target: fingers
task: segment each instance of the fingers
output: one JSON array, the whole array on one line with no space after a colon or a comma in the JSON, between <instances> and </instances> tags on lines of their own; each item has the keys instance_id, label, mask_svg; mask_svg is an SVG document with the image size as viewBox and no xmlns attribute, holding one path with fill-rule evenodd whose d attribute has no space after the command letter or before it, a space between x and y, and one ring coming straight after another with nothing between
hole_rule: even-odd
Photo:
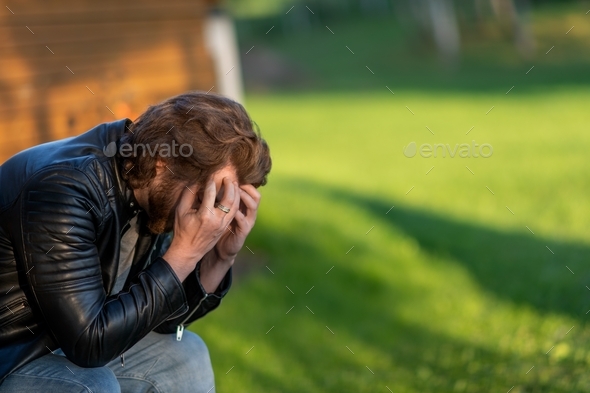
<instances>
[{"instance_id":1,"label":"fingers","mask_svg":"<svg viewBox=\"0 0 590 393\"><path fill-rule=\"evenodd\" d=\"M180 213L184 214L191 209L194 203L196 198L196 194L194 190L196 188L194 184L192 184L185 187L181 194L180 202L177 209Z\"/></svg>"},{"instance_id":2,"label":"fingers","mask_svg":"<svg viewBox=\"0 0 590 393\"><path fill-rule=\"evenodd\" d=\"M232 182L231 178L225 177L222 180L222 184L220 188L224 188L222 200L218 203L230 209L228 213L223 212L222 221L224 223L231 223L238 209L240 201L239 193L239 189L236 182ZM216 203L215 207L219 206Z\"/></svg>"},{"instance_id":3,"label":"fingers","mask_svg":"<svg viewBox=\"0 0 590 393\"><path fill-rule=\"evenodd\" d=\"M239 198L236 198L237 208L234 219L236 226L236 230L246 235L249 233L254 225L260 200L260 195L254 187L250 185L245 185L241 186L238 186L238 191ZM243 201L243 207L238 204Z\"/></svg>"},{"instance_id":4,"label":"fingers","mask_svg":"<svg viewBox=\"0 0 590 393\"><path fill-rule=\"evenodd\" d=\"M250 184L246 184L239 187L248 194L256 203L257 204L259 204L261 199L261 195L257 189L253 186Z\"/></svg>"},{"instance_id":5,"label":"fingers","mask_svg":"<svg viewBox=\"0 0 590 393\"><path fill-rule=\"evenodd\" d=\"M216 191L216 187L215 183L213 179L209 179L207 183L205 188L203 197L202 206L205 206L209 211L213 213L214 203L215 203Z\"/></svg>"},{"instance_id":6,"label":"fingers","mask_svg":"<svg viewBox=\"0 0 590 393\"><path fill-rule=\"evenodd\" d=\"M237 225L236 226L240 231L248 233L249 232L248 227L248 222L245 216L241 211L237 211L235 216L234 219L235 220Z\"/></svg>"},{"instance_id":7,"label":"fingers","mask_svg":"<svg viewBox=\"0 0 590 393\"><path fill-rule=\"evenodd\" d=\"M240 195L241 199L249 210L256 210L258 206L258 204L251 195L246 192L245 190L241 189L240 190Z\"/></svg>"},{"instance_id":8,"label":"fingers","mask_svg":"<svg viewBox=\"0 0 590 393\"><path fill-rule=\"evenodd\" d=\"M227 177L222 178L222 184L224 188L224 195L219 203L231 209L233 205L236 194L235 184Z\"/></svg>"},{"instance_id":9,"label":"fingers","mask_svg":"<svg viewBox=\"0 0 590 393\"><path fill-rule=\"evenodd\" d=\"M240 195L240 190L239 186L237 182L232 182L231 187L235 196L234 200L233 198L232 209L236 212L238 212L241 198Z\"/></svg>"},{"instance_id":10,"label":"fingers","mask_svg":"<svg viewBox=\"0 0 590 393\"><path fill-rule=\"evenodd\" d=\"M252 186L248 184L248 185L241 186L240 191L240 197L247 209L246 214L249 219L254 220L256 219L257 212L260 200L260 195L258 191Z\"/></svg>"}]
</instances>

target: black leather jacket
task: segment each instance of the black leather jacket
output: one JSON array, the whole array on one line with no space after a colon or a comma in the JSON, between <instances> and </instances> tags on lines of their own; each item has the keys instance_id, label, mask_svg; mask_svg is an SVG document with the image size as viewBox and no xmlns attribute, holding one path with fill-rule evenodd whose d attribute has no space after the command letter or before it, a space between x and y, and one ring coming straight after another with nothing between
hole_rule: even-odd
<instances>
[{"instance_id":1,"label":"black leather jacket","mask_svg":"<svg viewBox=\"0 0 590 393\"><path fill-rule=\"evenodd\" d=\"M226 275L214 294L206 294L199 280L200 261L194 271L182 284L162 256L171 240L171 234L153 235L145 227L146 213L141 210L130 189L121 177L121 158L105 156L104 148L119 139L131 121L123 120L101 124L79 136L39 145L19 153L0 166L0 383L7 375L21 366L60 347L69 360L82 367L99 367L118 357L152 330L162 333L173 333L217 307L231 286L232 268ZM120 293L111 293L116 279L122 231L130 219L137 214L141 227L131 270L124 288Z\"/></svg>"}]
</instances>

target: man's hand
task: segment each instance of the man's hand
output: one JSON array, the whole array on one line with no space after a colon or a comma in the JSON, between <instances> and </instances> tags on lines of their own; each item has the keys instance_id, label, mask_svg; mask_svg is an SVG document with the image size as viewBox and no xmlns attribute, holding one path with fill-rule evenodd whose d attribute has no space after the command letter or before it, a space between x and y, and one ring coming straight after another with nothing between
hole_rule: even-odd
<instances>
[{"instance_id":1,"label":"man's hand","mask_svg":"<svg viewBox=\"0 0 590 393\"><path fill-rule=\"evenodd\" d=\"M254 186L249 184L238 187L241 203L240 208L236 210L234 219L225 232L219 239L214 248L206 254L200 269L200 280L203 287L208 293L214 292L229 269L233 264L237 254L243 246L246 238L255 224L256 217L261 198L261 196Z\"/></svg>"},{"instance_id":2,"label":"man's hand","mask_svg":"<svg viewBox=\"0 0 590 393\"><path fill-rule=\"evenodd\" d=\"M198 209L193 208L197 197L194 191L187 187L182 192L180 201L176 209L174 227L174 236L169 248L163 257L170 265L177 275L181 282L193 271L197 263L207 252L213 248L238 212L240 203L240 192L237 182L232 182L226 176L223 180L225 191L221 204L230 208L230 212L226 213L215 207L216 187L213 179L209 180L204 191L203 200Z\"/></svg>"},{"instance_id":3,"label":"man's hand","mask_svg":"<svg viewBox=\"0 0 590 393\"><path fill-rule=\"evenodd\" d=\"M235 216L233 222L226 228L228 229L219 239L215 246L215 250L219 258L224 261L233 260L244 244L245 240L255 223L258 207L260 202L261 196L255 187L250 184L239 186L240 199L243 204L240 204L240 209L235 212Z\"/></svg>"}]
</instances>

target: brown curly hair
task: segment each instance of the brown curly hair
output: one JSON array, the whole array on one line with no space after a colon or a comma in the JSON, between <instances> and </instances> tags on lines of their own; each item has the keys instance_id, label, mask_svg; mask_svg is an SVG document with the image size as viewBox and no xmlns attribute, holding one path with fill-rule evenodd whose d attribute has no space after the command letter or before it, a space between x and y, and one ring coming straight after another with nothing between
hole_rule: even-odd
<instances>
[{"instance_id":1,"label":"brown curly hair","mask_svg":"<svg viewBox=\"0 0 590 393\"><path fill-rule=\"evenodd\" d=\"M255 123L251 119L242 105L228 98L218 95L195 91L191 91L167 99L161 103L151 106L138 117L121 139L119 143L143 147L140 151L134 148L132 153L122 159L124 178L133 189L140 189L148 186L156 174L156 162L158 158L163 159L170 170L171 180L196 183L201 187L205 185L208 177L229 163L234 166L240 184L251 184L257 188L266 184L272 163L268 146ZM186 146L184 152L190 150L191 154L183 154L170 157L170 148L173 144ZM168 154L164 154L162 146L166 146ZM151 154L145 154L146 146ZM188 149L189 144L193 149Z\"/></svg>"}]
</instances>

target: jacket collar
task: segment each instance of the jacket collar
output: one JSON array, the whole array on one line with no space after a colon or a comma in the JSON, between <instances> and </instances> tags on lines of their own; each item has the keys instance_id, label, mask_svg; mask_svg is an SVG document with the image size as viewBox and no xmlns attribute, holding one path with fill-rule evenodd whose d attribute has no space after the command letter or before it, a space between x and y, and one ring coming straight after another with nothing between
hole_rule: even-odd
<instances>
[{"instance_id":1,"label":"jacket collar","mask_svg":"<svg viewBox=\"0 0 590 393\"><path fill-rule=\"evenodd\" d=\"M119 190L118 194L123 211L126 219L130 219L137 214L143 211L134 195L133 190L123 178L123 158L118 153L120 150L120 139L125 133L130 132L129 127L133 122L129 119L124 119L115 123L117 152L111 159L114 177L114 186Z\"/></svg>"}]
</instances>

